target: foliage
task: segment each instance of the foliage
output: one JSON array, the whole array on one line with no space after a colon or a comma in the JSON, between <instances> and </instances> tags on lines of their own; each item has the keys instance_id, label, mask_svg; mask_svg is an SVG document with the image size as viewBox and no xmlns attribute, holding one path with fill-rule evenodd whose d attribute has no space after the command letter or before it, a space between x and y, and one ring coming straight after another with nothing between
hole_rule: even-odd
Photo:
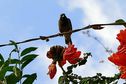
<instances>
[{"instance_id":1,"label":"foliage","mask_svg":"<svg viewBox=\"0 0 126 84\"><path fill-rule=\"evenodd\" d=\"M14 49L12 49L12 51L10 53L8 58L6 59L4 59L4 57L1 53L0 56L0 84L15 84L19 82L21 84L32 84L37 77L36 73L30 74L32 75L28 74L23 73L23 71L27 65L35 59L38 55L34 54L31 54L31 52L36 50L38 48L34 47L31 47L27 48L22 51L20 51L20 49L17 44L13 41L9 41L14 45ZM16 55L17 57L12 57L14 54L14 56Z\"/></svg>"}]
</instances>

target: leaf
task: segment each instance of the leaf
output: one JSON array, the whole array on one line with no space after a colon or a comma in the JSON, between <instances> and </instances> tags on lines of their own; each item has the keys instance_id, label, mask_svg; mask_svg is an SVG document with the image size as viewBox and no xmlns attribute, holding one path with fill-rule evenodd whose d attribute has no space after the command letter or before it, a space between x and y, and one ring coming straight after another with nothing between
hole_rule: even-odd
<instances>
[{"instance_id":1,"label":"leaf","mask_svg":"<svg viewBox=\"0 0 126 84\"><path fill-rule=\"evenodd\" d=\"M124 23L126 22L122 19L119 19L114 22L116 23Z\"/></svg>"},{"instance_id":2,"label":"leaf","mask_svg":"<svg viewBox=\"0 0 126 84\"><path fill-rule=\"evenodd\" d=\"M26 74L21 77L23 78L30 76L28 75L30 74Z\"/></svg>"},{"instance_id":3,"label":"leaf","mask_svg":"<svg viewBox=\"0 0 126 84\"><path fill-rule=\"evenodd\" d=\"M0 59L3 63L4 61L4 59L1 53L0 55Z\"/></svg>"},{"instance_id":4,"label":"leaf","mask_svg":"<svg viewBox=\"0 0 126 84\"><path fill-rule=\"evenodd\" d=\"M0 69L2 67L3 63L4 62L0 61Z\"/></svg>"},{"instance_id":5,"label":"leaf","mask_svg":"<svg viewBox=\"0 0 126 84\"><path fill-rule=\"evenodd\" d=\"M60 76L58 80L58 84L64 84L65 81L63 76Z\"/></svg>"},{"instance_id":6,"label":"leaf","mask_svg":"<svg viewBox=\"0 0 126 84\"><path fill-rule=\"evenodd\" d=\"M65 73L70 74L72 73L72 69L70 70L69 70Z\"/></svg>"},{"instance_id":7,"label":"leaf","mask_svg":"<svg viewBox=\"0 0 126 84\"><path fill-rule=\"evenodd\" d=\"M21 59L21 63L22 62L32 59L34 59L39 55L34 54L30 54L25 56Z\"/></svg>"},{"instance_id":8,"label":"leaf","mask_svg":"<svg viewBox=\"0 0 126 84\"><path fill-rule=\"evenodd\" d=\"M4 59L2 55L0 53L0 67L3 65L4 61Z\"/></svg>"},{"instance_id":9,"label":"leaf","mask_svg":"<svg viewBox=\"0 0 126 84\"><path fill-rule=\"evenodd\" d=\"M8 59L7 62L8 60L9 64L19 64L20 62L20 60L16 59Z\"/></svg>"},{"instance_id":10,"label":"leaf","mask_svg":"<svg viewBox=\"0 0 126 84\"><path fill-rule=\"evenodd\" d=\"M79 66L84 65L87 61L87 59L84 59L79 62Z\"/></svg>"},{"instance_id":11,"label":"leaf","mask_svg":"<svg viewBox=\"0 0 126 84\"><path fill-rule=\"evenodd\" d=\"M19 68L18 69L16 64L13 68L13 71L16 77L21 77L22 73L22 72Z\"/></svg>"},{"instance_id":12,"label":"leaf","mask_svg":"<svg viewBox=\"0 0 126 84\"><path fill-rule=\"evenodd\" d=\"M36 73L33 73L33 74L25 76L22 77L27 77L23 82L22 84L33 84L34 81L37 77Z\"/></svg>"},{"instance_id":13,"label":"leaf","mask_svg":"<svg viewBox=\"0 0 126 84\"><path fill-rule=\"evenodd\" d=\"M2 70L0 72L0 79L3 79L7 71L13 71L13 66L9 66L2 68Z\"/></svg>"},{"instance_id":14,"label":"leaf","mask_svg":"<svg viewBox=\"0 0 126 84\"><path fill-rule=\"evenodd\" d=\"M1 69L10 65L11 64L19 64L20 62L20 60L16 59L9 59L7 60L2 64L0 68L1 68Z\"/></svg>"},{"instance_id":15,"label":"leaf","mask_svg":"<svg viewBox=\"0 0 126 84\"><path fill-rule=\"evenodd\" d=\"M4 68L5 67L9 66L9 61L5 61L0 68L0 70Z\"/></svg>"},{"instance_id":16,"label":"leaf","mask_svg":"<svg viewBox=\"0 0 126 84\"><path fill-rule=\"evenodd\" d=\"M26 66L32 61L35 59L30 59L28 60L27 60L22 64L21 69L22 69Z\"/></svg>"},{"instance_id":17,"label":"leaf","mask_svg":"<svg viewBox=\"0 0 126 84\"><path fill-rule=\"evenodd\" d=\"M39 55L34 54L31 54L27 55L21 59L22 64L21 69L22 69L26 66L38 56Z\"/></svg>"},{"instance_id":18,"label":"leaf","mask_svg":"<svg viewBox=\"0 0 126 84\"><path fill-rule=\"evenodd\" d=\"M21 52L21 56L23 56L31 52L36 50L38 48L36 47L30 47L25 49Z\"/></svg>"},{"instance_id":19,"label":"leaf","mask_svg":"<svg viewBox=\"0 0 126 84\"><path fill-rule=\"evenodd\" d=\"M122 19L119 19L115 21L115 25L117 23L124 23L126 22ZM126 25L122 25L125 27L126 27Z\"/></svg>"},{"instance_id":20,"label":"leaf","mask_svg":"<svg viewBox=\"0 0 126 84\"><path fill-rule=\"evenodd\" d=\"M17 82L19 82L21 78L22 77L16 77L14 73L11 74L5 77L6 81L7 84L17 84Z\"/></svg>"}]
</instances>

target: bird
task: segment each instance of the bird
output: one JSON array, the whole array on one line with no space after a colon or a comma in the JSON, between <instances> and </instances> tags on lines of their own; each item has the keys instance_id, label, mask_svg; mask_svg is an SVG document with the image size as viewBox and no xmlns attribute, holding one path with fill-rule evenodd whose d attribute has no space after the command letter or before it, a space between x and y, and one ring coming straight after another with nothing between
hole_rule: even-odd
<instances>
[{"instance_id":1,"label":"bird","mask_svg":"<svg viewBox=\"0 0 126 84\"><path fill-rule=\"evenodd\" d=\"M59 29L60 33L72 31L72 27L71 20L68 18L66 16L63 12L60 16L59 23L58 21ZM72 44L71 36L72 32L70 33L63 34L63 35L65 38L65 42L68 46L68 44Z\"/></svg>"}]
</instances>

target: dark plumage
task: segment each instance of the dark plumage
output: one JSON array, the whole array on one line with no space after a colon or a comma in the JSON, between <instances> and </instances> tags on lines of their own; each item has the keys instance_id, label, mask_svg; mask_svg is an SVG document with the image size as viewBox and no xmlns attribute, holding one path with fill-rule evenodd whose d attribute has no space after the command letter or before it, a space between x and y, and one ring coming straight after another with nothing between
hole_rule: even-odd
<instances>
[{"instance_id":1,"label":"dark plumage","mask_svg":"<svg viewBox=\"0 0 126 84\"><path fill-rule=\"evenodd\" d=\"M65 32L72 31L72 25L70 19L66 17L64 13L60 15L59 24L59 30L61 33ZM72 44L71 35L73 33L68 33L70 34L64 34L65 39L65 43L68 44L70 44L68 43Z\"/></svg>"}]
</instances>

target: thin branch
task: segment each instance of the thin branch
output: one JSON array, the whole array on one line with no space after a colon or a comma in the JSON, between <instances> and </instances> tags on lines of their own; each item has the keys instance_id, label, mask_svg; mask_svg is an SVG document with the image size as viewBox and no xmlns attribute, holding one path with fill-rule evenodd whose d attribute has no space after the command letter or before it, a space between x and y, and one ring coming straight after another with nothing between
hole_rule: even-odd
<instances>
[{"instance_id":1,"label":"thin branch","mask_svg":"<svg viewBox=\"0 0 126 84\"><path fill-rule=\"evenodd\" d=\"M90 34L90 31L87 31L82 33L85 34L89 37L93 38L95 40L104 48L106 52L110 55L114 52L113 51L105 46L98 38Z\"/></svg>"},{"instance_id":2,"label":"thin branch","mask_svg":"<svg viewBox=\"0 0 126 84\"><path fill-rule=\"evenodd\" d=\"M35 38L28 39L23 41L16 42L16 44L20 44L29 42L39 40L44 40L48 41L50 37L51 38L58 37L59 36L63 36L61 35L65 34L73 32L72 33L78 32L84 30L93 28L91 29L97 29L97 30L105 28L100 26L104 26L117 25L126 25L126 23L110 23L108 24L97 24L89 25L85 27L77 29L67 32L59 33L47 36L42 36ZM9 43L5 44L1 44L0 47L8 46L13 45L12 43Z\"/></svg>"}]
</instances>

